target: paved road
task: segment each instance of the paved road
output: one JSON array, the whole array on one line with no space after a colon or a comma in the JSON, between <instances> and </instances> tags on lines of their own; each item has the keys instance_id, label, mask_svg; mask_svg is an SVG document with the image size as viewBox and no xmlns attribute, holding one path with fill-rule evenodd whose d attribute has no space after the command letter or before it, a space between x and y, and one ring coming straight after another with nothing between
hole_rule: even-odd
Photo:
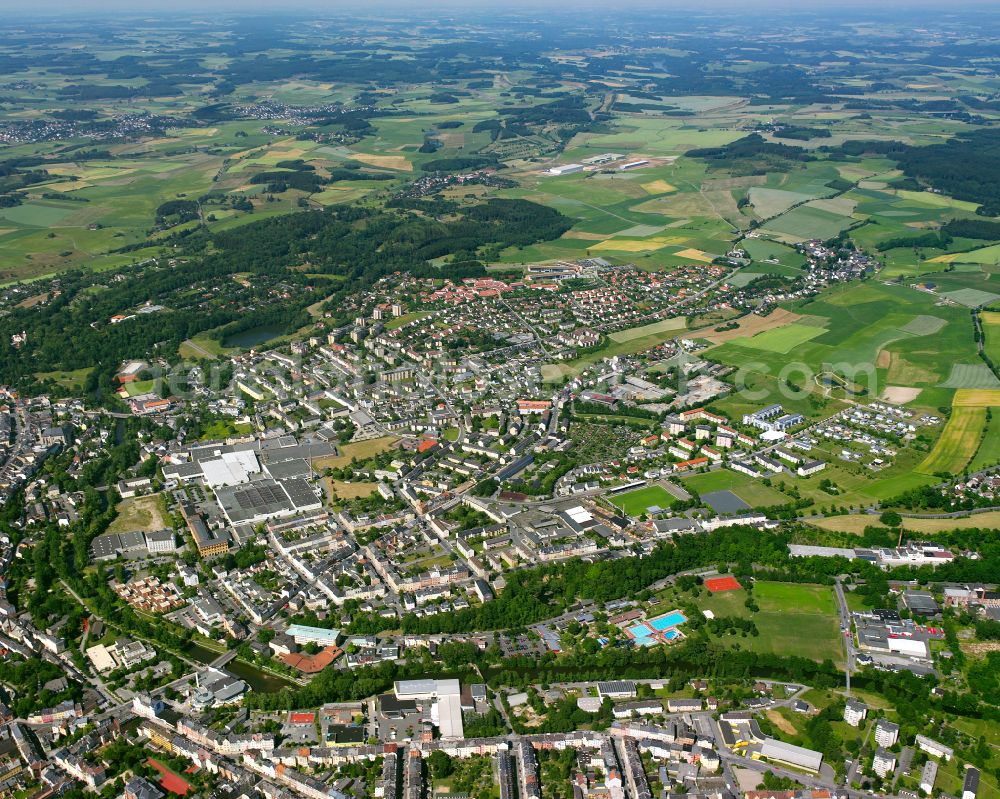
<instances>
[{"instance_id":1,"label":"paved road","mask_svg":"<svg viewBox=\"0 0 1000 799\"><path fill-rule=\"evenodd\" d=\"M842 639L845 647L845 662L846 690L849 697L851 692L851 674L854 667L856 652L851 627L851 614L841 580L838 576L835 582L835 594L838 604L838 612Z\"/></svg>"}]
</instances>

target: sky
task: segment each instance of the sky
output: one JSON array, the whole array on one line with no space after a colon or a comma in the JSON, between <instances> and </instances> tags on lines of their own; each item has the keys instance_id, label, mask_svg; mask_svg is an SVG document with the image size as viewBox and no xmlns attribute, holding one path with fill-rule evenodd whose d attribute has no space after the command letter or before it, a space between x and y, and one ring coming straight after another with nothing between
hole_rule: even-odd
<instances>
[{"instance_id":1,"label":"sky","mask_svg":"<svg viewBox=\"0 0 1000 799\"><path fill-rule=\"evenodd\" d=\"M0 0L0 11L22 16L34 14L113 12L150 13L167 11L204 13L216 9L229 12L311 11L333 13L339 11L371 11L378 7L405 8L416 10L473 8L487 10L552 8L556 10L576 11L589 6L607 10L607 5L599 0L484 0L374 0L359 6L355 0L32 0L28 4L22 0ZM872 8L871 0L619 0L614 7L656 8L662 10L671 8L705 10L712 7L737 8L749 13L758 8L786 8L800 11L811 9L823 10L848 7L857 9ZM939 0L882 0L875 5L882 10L898 9L902 10L916 6L940 9L946 13L966 7L998 7L995 0L953 0L945 5Z\"/></svg>"}]
</instances>

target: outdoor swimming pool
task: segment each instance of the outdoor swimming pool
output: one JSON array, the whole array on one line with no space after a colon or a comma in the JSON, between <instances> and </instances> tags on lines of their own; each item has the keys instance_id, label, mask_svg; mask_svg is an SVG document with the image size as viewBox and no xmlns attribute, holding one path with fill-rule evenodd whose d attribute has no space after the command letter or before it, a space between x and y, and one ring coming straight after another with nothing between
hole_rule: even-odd
<instances>
[{"instance_id":1,"label":"outdoor swimming pool","mask_svg":"<svg viewBox=\"0 0 1000 799\"><path fill-rule=\"evenodd\" d=\"M631 638L636 646L647 646L674 641L683 638L683 634L676 628L687 620L681 611L674 611L636 624L625 629L626 634Z\"/></svg>"},{"instance_id":2,"label":"outdoor swimming pool","mask_svg":"<svg viewBox=\"0 0 1000 799\"><path fill-rule=\"evenodd\" d=\"M678 626L686 621L686 617L678 611L675 611L670 613L647 621L647 624L655 630L661 631Z\"/></svg>"}]
</instances>

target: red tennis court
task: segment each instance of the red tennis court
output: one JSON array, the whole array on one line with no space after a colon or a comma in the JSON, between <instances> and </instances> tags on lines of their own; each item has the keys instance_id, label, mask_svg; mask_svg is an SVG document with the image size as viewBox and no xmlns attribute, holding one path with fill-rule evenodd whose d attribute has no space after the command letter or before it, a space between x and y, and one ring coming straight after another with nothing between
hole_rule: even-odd
<instances>
[{"instance_id":1,"label":"red tennis court","mask_svg":"<svg viewBox=\"0 0 1000 799\"><path fill-rule=\"evenodd\" d=\"M742 588L741 584L732 576L719 577L706 579L704 582L705 587L712 593L738 590Z\"/></svg>"}]
</instances>

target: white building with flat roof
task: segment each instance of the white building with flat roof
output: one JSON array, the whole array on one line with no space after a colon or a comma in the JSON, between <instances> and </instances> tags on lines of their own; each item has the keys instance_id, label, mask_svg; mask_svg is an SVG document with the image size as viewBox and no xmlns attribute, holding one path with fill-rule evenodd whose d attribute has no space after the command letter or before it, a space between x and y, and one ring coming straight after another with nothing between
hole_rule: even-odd
<instances>
[{"instance_id":1,"label":"white building with flat roof","mask_svg":"<svg viewBox=\"0 0 1000 799\"><path fill-rule=\"evenodd\" d=\"M771 761L787 764L812 772L818 772L822 764L823 754L819 752L794 745L777 739L769 738L763 742L760 752L761 756Z\"/></svg>"},{"instance_id":2,"label":"white building with flat roof","mask_svg":"<svg viewBox=\"0 0 1000 799\"><path fill-rule=\"evenodd\" d=\"M584 168L583 164L571 163L572 164L560 165L549 168L546 173L549 175L558 176L582 172Z\"/></svg>"}]
</instances>

